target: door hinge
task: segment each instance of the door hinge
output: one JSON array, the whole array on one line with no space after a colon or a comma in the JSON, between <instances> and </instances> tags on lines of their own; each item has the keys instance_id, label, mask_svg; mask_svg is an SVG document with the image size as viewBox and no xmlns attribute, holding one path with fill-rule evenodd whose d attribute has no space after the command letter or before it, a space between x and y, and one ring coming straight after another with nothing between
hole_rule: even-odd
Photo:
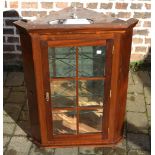
<instances>
[{"instance_id":1,"label":"door hinge","mask_svg":"<svg viewBox=\"0 0 155 155\"><path fill-rule=\"evenodd\" d=\"M48 103L49 99L49 92L46 92L45 97L45 98Z\"/></svg>"}]
</instances>

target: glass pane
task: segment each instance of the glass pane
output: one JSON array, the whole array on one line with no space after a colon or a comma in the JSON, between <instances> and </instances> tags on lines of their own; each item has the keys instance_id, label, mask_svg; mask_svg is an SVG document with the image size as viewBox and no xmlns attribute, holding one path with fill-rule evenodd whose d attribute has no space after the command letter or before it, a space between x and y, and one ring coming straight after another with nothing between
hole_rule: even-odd
<instances>
[{"instance_id":1,"label":"glass pane","mask_svg":"<svg viewBox=\"0 0 155 155\"><path fill-rule=\"evenodd\" d=\"M102 122L103 110L101 109L97 109L99 110L82 110L80 111L79 120L79 133L89 133L102 132Z\"/></svg>"},{"instance_id":2,"label":"glass pane","mask_svg":"<svg viewBox=\"0 0 155 155\"><path fill-rule=\"evenodd\" d=\"M75 65L76 62L75 60L76 56L75 55L76 51L74 47L70 47L56 48L50 48L52 47L48 48L48 55L49 63L50 77L74 77L76 72L75 73L76 68L75 70L76 63Z\"/></svg>"},{"instance_id":3,"label":"glass pane","mask_svg":"<svg viewBox=\"0 0 155 155\"><path fill-rule=\"evenodd\" d=\"M79 94L79 106L96 106L98 105L103 106L104 92L104 81L102 80L79 80L78 86Z\"/></svg>"},{"instance_id":4,"label":"glass pane","mask_svg":"<svg viewBox=\"0 0 155 155\"><path fill-rule=\"evenodd\" d=\"M99 77L103 77L105 73L104 74L105 62L105 56L106 50L105 46L84 46L86 47L81 47L77 48L79 49L79 77L94 77L92 76Z\"/></svg>"},{"instance_id":5,"label":"glass pane","mask_svg":"<svg viewBox=\"0 0 155 155\"><path fill-rule=\"evenodd\" d=\"M52 106L55 107L71 107L75 106L76 102L76 84L74 80L66 81L68 80L64 80L60 81L55 81L51 82L51 86L50 84L51 90L51 98Z\"/></svg>"},{"instance_id":6,"label":"glass pane","mask_svg":"<svg viewBox=\"0 0 155 155\"><path fill-rule=\"evenodd\" d=\"M57 111L55 112L54 110L53 115L53 132L54 136L56 134L76 134L76 113L75 111L71 111L61 110L62 111Z\"/></svg>"}]
</instances>

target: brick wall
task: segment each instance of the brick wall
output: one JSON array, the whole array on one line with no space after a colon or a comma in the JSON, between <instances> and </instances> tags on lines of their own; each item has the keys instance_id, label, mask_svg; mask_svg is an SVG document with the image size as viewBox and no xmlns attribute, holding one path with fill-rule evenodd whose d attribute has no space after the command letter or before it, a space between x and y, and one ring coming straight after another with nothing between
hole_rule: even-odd
<instances>
[{"instance_id":1,"label":"brick wall","mask_svg":"<svg viewBox=\"0 0 155 155\"><path fill-rule=\"evenodd\" d=\"M139 19L139 23L134 29L132 49L131 61L135 61L144 60L150 61L151 37L150 39L151 21L151 0L125 0L127 1L121 0L106 0L102 2L101 1L87 0L88 1L81 0L79 3L77 0L76 4L78 7L82 7L91 9L100 12L104 12L104 13L113 17L120 18L126 20L129 18L135 18ZM36 18L36 17L48 15L53 10L57 11L62 9L66 7L75 5L75 1L71 0L68 1L64 0L30 0L32 1L24 0L5 0L5 6L6 10L3 14L4 18L4 28L3 26L4 32L3 40L4 50L4 66L16 66L18 67L22 66L21 51L18 32L12 24L13 21L23 18L31 20Z\"/></svg>"}]
</instances>

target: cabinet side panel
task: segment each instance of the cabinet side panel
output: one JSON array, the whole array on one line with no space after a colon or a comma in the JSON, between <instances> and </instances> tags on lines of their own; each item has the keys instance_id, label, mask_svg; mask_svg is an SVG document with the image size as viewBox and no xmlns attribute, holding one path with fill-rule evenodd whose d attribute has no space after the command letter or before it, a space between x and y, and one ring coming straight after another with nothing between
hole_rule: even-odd
<instances>
[{"instance_id":1,"label":"cabinet side panel","mask_svg":"<svg viewBox=\"0 0 155 155\"><path fill-rule=\"evenodd\" d=\"M34 65L32 53L32 47L31 38L28 33L22 31L21 33L20 31L20 39L22 47L23 62L24 72L25 83L27 91L28 105L29 110L29 114L31 126L31 136L35 139L40 142L40 127L38 113L38 107L36 93L36 85L34 71Z\"/></svg>"},{"instance_id":2,"label":"cabinet side panel","mask_svg":"<svg viewBox=\"0 0 155 155\"><path fill-rule=\"evenodd\" d=\"M116 132L115 137L119 137L123 135L124 124L126 108L127 91L128 85L128 79L129 67L131 51L132 37L132 30L130 30L124 35L123 36L123 42L121 48L120 66L119 71L119 78L118 101L118 105L116 111L116 115L118 119L117 121L116 128Z\"/></svg>"},{"instance_id":3,"label":"cabinet side panel","mask_svg":"<svg viewBox=\"0 0 155 155\"><path fill-rule=\"evenodd\" d=\"M112 67L111 84L111 90L109 110L109 131L108 136L110 140L110 141L114 142L115 141L116 127L117 121L119 120L117 114L116 115L116 110L118 106L118 101L119 93L118 95L120 79L119 78L120 59L121 55L120 50L121 52L122 42L122 34L118 33L119 34L115 34L114 41L114 46L112 58Z\"/></svg>"},{"instance_id":4,"label":"cabinet side panel","mask_svg":"<svg viewBox=\"0 0 155 155\"><path fill-rule=\"evenodd\" d=\"M46 94L44 94L44 85L43 66L42 68L43 59L41 54L40 39L40 35L37 33L31 33L32 45L32 52L34 65L34 69L36 88L38 111L39 121L40 125L41 143L44 144L48 142L47 125L47 119L46 112L47 114L46 107Z\"/></svg>"}]
</instances>

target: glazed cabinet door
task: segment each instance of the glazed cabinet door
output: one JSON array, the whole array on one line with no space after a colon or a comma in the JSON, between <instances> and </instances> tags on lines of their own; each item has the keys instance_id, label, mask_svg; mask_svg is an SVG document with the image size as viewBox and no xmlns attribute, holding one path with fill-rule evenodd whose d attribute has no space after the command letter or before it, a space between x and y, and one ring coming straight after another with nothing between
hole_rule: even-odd
<instances>
[{"instance_id":1,"label":"glazed cabinet door","mask_svg":"<svg viewBox=\"0 0 155 155\"><path fill-rule=\"evenodd\" d=\"M59 144L68 143L87 143L85 137L87 137L87 141L91 142L95 140L100 141L106 139L108 136L108 115L109 107L108 109L110 94L111 68L112 56L113 40L101 40L81 41L77 41L71 41L67 42L63 41L41 41L42 56L43 60L44 78L44 86L45 100L47 113L48 139L55 144L59 141Z\"/></svg>"}]
</instances>

